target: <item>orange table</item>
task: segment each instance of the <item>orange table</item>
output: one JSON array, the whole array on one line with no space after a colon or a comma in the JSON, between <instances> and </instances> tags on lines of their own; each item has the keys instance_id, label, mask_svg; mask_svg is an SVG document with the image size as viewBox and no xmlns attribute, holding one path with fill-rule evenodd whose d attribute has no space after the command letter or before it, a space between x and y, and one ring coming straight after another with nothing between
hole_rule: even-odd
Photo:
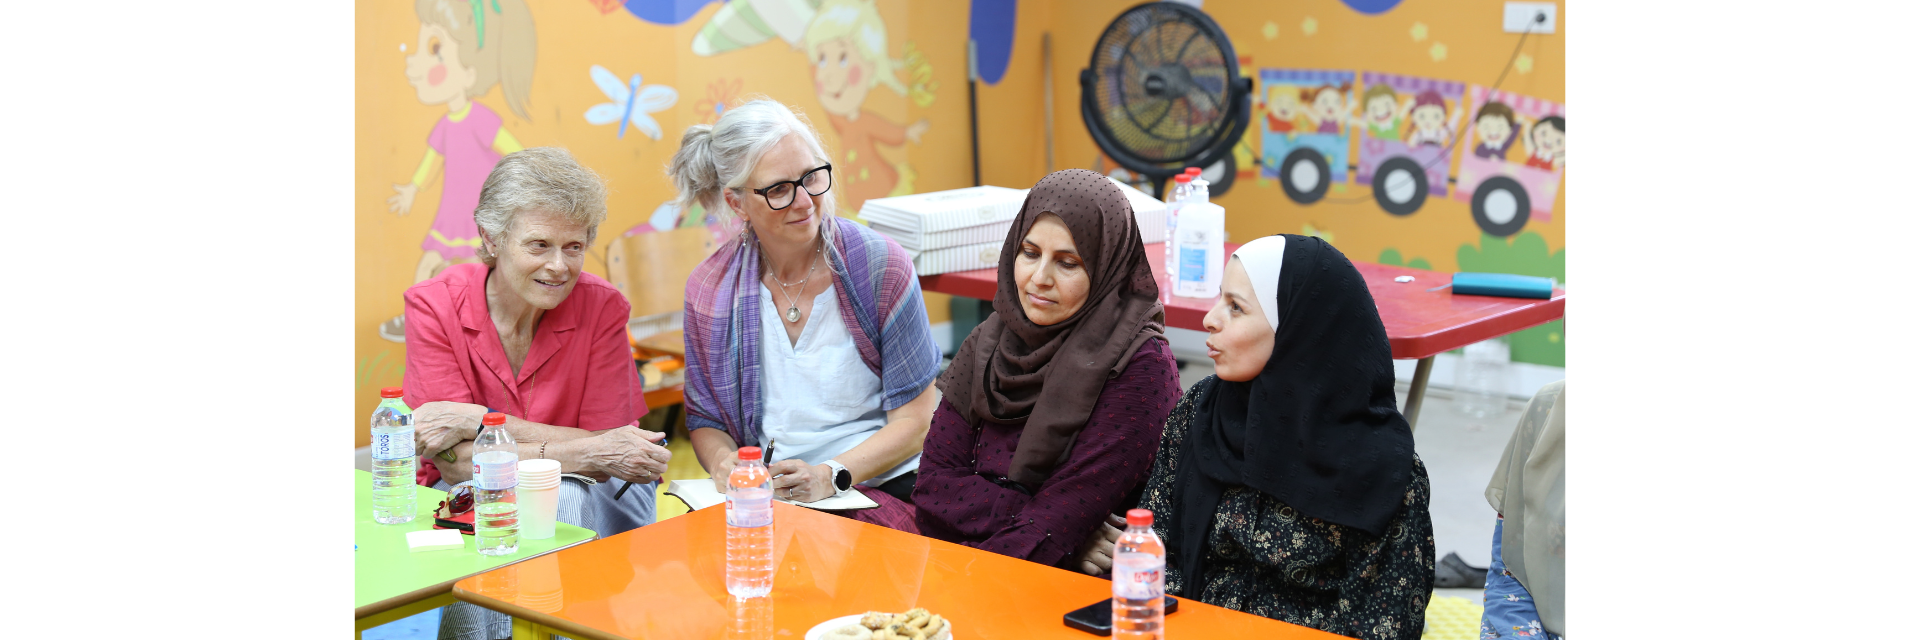
<instances>
[{"instance_id":1,"label":"orange table","mask_svg":"<svg viewBox=\"0 0 1920 640\"><path fill-rule=\"evenodd\" d=\"M770 597L734 601L724 589L724 508L707 509L463 579L453 587L456 598L517 617L516 637L550 631L578 639L637 638L777 638L800 640L808 629L825 620L872 610L896 612L922 606L953 621L954 638L1000 638L1086 640L1096 637L1064 626L1063 614L1111 595L1109 581L775 502L776 577ZM1178 611L1165 619L1168 638L1340 638L1320 631L1184 599Z\"/></svg>"}]
</instances>

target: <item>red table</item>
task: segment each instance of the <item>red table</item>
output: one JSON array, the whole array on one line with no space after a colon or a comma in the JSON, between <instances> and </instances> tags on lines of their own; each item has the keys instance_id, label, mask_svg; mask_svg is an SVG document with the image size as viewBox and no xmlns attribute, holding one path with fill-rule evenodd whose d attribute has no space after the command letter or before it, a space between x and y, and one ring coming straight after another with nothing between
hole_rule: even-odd
<instances>
[{"instance_id":1,"label":"red table","mask_svg":"<svg viewBox=\"0 0 1920 640\"><path fill-rule=\"evenodd\" d=\"M1456 295L1449 289L1427 291L1451 282L1451 274L1355 261L1354 265L1364 277L1378 307L1395 359L1418 359L1404 412L1410 424L1416 423L1434 355L1514 332L1565 317L1565 291L1556 289L1552 298L1545 300ZM922 290L990 300L997 286L996 270L984 269L921 277ZM1208 299L1173 297L1166 305L1167 326L1203 331L1202 320L1215 301ZM1164 271L1164 243L1145 244L1146 256L1163 292L1171 289ZM1394 279L1405 274L1415 277L1412 282L1400 283ZM1241 245L1229 243L1226 253L1230 254Z\"/></svg>"}]
</instances>

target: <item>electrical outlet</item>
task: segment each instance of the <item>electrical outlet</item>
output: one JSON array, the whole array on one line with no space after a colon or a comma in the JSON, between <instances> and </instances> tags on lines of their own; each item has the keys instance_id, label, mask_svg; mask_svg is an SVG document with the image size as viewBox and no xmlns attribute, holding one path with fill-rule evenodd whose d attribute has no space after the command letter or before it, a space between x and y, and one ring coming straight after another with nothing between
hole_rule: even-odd
<instances>
[{"instance_id":1,"label":"electrical outlet","mask_svg":"<svg viewBox=\"0 0 1920 640\"><path fill-rule=\"evenodd\" d=\"M1506 2L1503 17L1503 28L1506 33L1522 33L1530 30L1535 34L1551 34L1555 32L1557 5L1551 2ZM1535 21L1544 13L1544 20Z\"/></svg>"}]
</instances>

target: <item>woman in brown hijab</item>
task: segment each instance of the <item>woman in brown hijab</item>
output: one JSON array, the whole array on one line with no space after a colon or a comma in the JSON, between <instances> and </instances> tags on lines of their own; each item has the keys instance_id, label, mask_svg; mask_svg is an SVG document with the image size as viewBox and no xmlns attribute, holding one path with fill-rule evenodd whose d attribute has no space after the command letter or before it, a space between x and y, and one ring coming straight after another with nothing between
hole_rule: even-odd
<instances>
[{"instance_id":1,"label":"woman in brown hijab","mask_svg":"<svg viewBox=\"0 0 1920 640\"><path fill-rule=\"evenodd\" d=\"M1055 172L1034 185L1002 246L993 313L962 342L950 367L937 382L943 395L926 440L914 498L923 535L1002 554L1097 575L1110 571L1112 542L1120 534L1115 515L1134 505L1150 471L1165 420L1180 395L1177 369L1163 334L1164 314L1130 203L1118 186L1097 172L1077 169Z\"/></svg>"}]
</instances>

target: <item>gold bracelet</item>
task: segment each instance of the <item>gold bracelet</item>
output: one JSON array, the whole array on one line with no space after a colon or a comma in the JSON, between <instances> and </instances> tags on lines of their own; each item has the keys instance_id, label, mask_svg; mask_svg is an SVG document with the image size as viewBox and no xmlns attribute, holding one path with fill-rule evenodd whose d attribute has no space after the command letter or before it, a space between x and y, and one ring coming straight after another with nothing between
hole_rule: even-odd
<instances>
[{"instance_id":1,"label":"gold bracelet","mask_svg":"<svg viewBox=\"0 0 1920 640\"><path fill-rule=\"evenodd\" d=\"M545 449L548 442L542 441L540 444L540 450L538 456L539 458L544 459L546 458L545 453Z\"/></svg>"}]
</instances>

